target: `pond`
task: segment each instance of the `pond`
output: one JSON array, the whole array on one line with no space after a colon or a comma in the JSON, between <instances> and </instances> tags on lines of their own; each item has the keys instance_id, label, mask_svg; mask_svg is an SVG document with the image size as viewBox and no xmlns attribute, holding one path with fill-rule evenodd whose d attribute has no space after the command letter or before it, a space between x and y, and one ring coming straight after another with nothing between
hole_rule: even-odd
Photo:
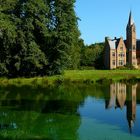
<instances>
[{"instance_id":1,"label":"pond","mask_svg":"<svg viewBox=\"0 0 140 140\"><path fill-rule=\"evenodd\" d=\"M59 85L50 87L30 86L21 86L23 87L12 86L0 87L0 139L34 139L57 140L125 140L123 139L131 140L140 140L140 83L135 84L113 83L104 85L98 84L92 85L80 84L75 84Z\"/></svg>"}]
</instances>

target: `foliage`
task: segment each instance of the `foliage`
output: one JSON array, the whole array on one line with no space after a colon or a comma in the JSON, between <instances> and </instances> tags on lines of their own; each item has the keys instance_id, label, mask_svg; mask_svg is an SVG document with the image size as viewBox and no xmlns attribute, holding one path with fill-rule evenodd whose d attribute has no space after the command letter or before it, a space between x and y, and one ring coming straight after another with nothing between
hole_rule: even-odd
<instances>
[{"instance_id":1,"label":"foliage","mask_svg":"<svg viewBox=\"0 0 140 140\"><path fill-rule=\"evenodd\" d=\"M79 64L80 52L78 44L80 34L78 29L77 22L77 18L74 10L74 6L75 0L40 0L0 0L0 61L0 76L18 77L19 76L28 76L45 75L47 71L49 75L62 73L64 69L70 68L76 68ZM76 59L76 63L74 62Z\"/></svg>"},{"instance_id":2,"label":"foliage","mask_svg":"<svg viewBox=\"0 0 140 140\"><path fill-rule=\"evenodd\" d=\"M79 54L78 43L80 33L79 32L77 24L77 18L74 11L74 6L75 0L70 0L72 1L66 0L50 0L51 8L50 10L52 11L51 15L52 19L51 20L53 24L50 28L52 35L53 41L50 42L50 45L48 45L49 49L48 50L49 63L50 75L62 73L64 69L70 68L77 67L77 66L79 62L75 62L78 60L77 58ZM53 48L53 49L50 48L54 47Z\"/></svg>"},{"instance_id":3,"label":"foliage","mask_svg":"<svg viewBox=\"0 0 140 140\"><path fill-rule=\"evenodd\" d=\"M132 65L127 65L123 66L117 67L118 70L136 70L136 68Z\"/></svg>"},{"instance_id":4,"label":"foliage","mask_svg":"<svg viewBox=\"0 0 140 140\"><path fill-rule=\"evenodd\" d=\"M93 44L88 46L82 47L81 54L81 66L86 66L91 67L91 66L97 69L102 69L103 67L103 57L104 43L95 43L97 44Z\"/></svg>"}]
</instances>

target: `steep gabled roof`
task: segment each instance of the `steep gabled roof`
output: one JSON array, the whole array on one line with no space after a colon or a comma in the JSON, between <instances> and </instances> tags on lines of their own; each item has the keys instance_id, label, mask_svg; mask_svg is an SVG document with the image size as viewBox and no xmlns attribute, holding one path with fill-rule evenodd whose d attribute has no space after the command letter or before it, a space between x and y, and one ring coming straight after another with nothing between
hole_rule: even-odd
<instances>
[{"instance_id":1,"label":"steep gabled roof","mask_svg":"<svg viewBox=\"0 0 140 140\"><path fill-rule=\"evenodd\" d=\"M124 40L124 42L127 49L127 40Z\"/></svg>"},{"instance_id":2,"label":"steep gabled roof","mask_svg":"<svg viewBox=\"0 0 140 140\"><path fill-rule=\"evenodd\" d=\"M122 38L118 38L117 40L116 38L116 48L117 48L121 39Z\"/></svg>"},{"instance_id":3,"label":"steep gabled roof","mask_svg":"<svg viewBox=\"0 0 140 140\"><path fill-rule=\"evenodd\" d=\"M108 42L110 49L117 49L118 46L120 41L122 38L117 38L113 39L108 39Z\"/></svg>"},{"instance_id":4,"label":"steep gabled roof","mask_svg":"<svg viewBox=\"0 0 140 140\"><path fill-rule=\"evenodd\" d=\"M111 40L109 39L108 41L110 49L116 49L116 40Z\"/></svg>"}]
</instances>

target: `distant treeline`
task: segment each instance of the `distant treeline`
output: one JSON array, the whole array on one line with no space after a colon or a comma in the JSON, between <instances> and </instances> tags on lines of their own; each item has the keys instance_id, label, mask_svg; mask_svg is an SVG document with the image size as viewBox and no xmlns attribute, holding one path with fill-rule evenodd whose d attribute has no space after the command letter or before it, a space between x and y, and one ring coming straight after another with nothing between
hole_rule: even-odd
<instances>
[{"instance_id":1,"label":"distant treeline","mask_svg":"<svg viewBox=\"0 0 140 140\"><path fill-rule=\"evenodd\" d=\"M99 44L92 45L87 47L80 38L80 33L78 29L77 17L74 8L75 0L0 0L0 76L17 77L23 76L28 77L40 75L41 76L48 74L49 75L60 74L66 69L76 69L81 67L79 66L92 66L96 68L101 68L100 60L101 61L103 45Z\"/></svg>"},{"instance_id":2,"label":"distant treeline","mask_svg":"<svg viewBox=\"0 0 140 140\"><path fill-rule=\"evenodd\" d=\"M83 44L80 48L81 48L81 54L80 67L84 69L104 69L103 59L104 59L103 55L105 43L97 43L89 45L84 45L83 41L81 40L81 44Z\"/></svg>"}]
</instances>

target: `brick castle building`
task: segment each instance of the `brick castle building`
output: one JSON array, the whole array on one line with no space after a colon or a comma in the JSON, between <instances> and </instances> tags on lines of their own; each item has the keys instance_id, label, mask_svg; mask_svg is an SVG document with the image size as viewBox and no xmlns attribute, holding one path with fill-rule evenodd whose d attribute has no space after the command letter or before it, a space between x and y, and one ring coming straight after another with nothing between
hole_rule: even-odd
<instances>
[{"instance_id":1,"label":"brick castle building","mask_svg":"<svg viewBox=\"0 0 140 140\"><path fill-rule=\"evenodd\" d=\"M133 20L131 12L130 11L129 20L126 29L126 40L122 40L124 39L122 37L118 38L111 39L108 37L105 38L105 47L104 60L104 64L106 69L115 69L115 68L127 65L134 66L136 68L138 68L140 64L140 39L139 41L136 37L136 29L135 24Z\"/></svg>"}]
</instances>

